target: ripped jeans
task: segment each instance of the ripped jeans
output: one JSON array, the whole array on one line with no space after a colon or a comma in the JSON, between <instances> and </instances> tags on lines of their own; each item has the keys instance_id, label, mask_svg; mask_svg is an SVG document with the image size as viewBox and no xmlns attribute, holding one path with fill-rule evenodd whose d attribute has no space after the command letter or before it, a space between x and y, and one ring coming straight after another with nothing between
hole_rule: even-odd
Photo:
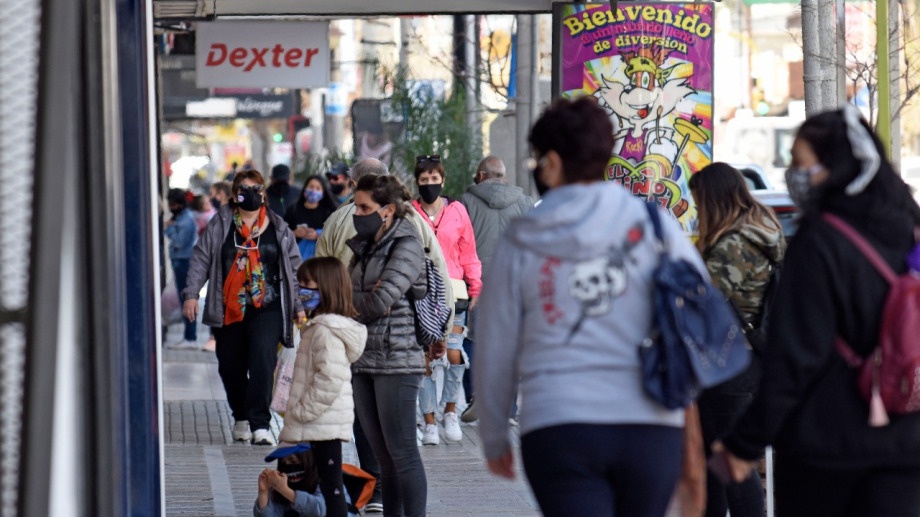
<instances>
[{"instance_id":1,"label":"ripped jeans","mask_svg":"<svg viewBox=\"0 0 920 517\"><path fill-rule=\"evenodd\" d=\"M464 337L467 312L455 314L453 325L464 328L464 332L458 333L451 333L447 341L447 350L460 350L464 362L456 365L447 363L447 353L441 360L431 362L431 368L441 366L445 368L445 374L441 399L441 403L457 403L464 371L468 368L469 363L462 348ZM438 403L436 384L431 375L423 376L419 394L419 404L423 414L435 413Z\"/></svg>"}]
</instances>

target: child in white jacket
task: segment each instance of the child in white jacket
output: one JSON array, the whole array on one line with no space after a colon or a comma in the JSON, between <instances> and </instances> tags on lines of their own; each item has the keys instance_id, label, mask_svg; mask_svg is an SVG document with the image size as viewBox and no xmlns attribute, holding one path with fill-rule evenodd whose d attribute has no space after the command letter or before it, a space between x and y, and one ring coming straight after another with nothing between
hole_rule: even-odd
<instances>
[{"instance_id":1,"label":"child in white jacket","mask_svg":"<svg viewBox=\"0 0 920 517\"><path fill-rule=\"evenodd\" d=\"M351 281L346 269L337 258L330 257L316 257L301 264L297 272L304 309L313 313L310 321L301 331L301 339L295 362L293 379L280 440L291 443L310 442L318 471L321 489L326 503L326 515L330 517L347 517L347 509L342 476L342 441L351 440L354 415L354 405L351 381L351 364L364 352L367 336L366 328L352 319L357 313L353 307Z\"/></svg>"}]
</instances>

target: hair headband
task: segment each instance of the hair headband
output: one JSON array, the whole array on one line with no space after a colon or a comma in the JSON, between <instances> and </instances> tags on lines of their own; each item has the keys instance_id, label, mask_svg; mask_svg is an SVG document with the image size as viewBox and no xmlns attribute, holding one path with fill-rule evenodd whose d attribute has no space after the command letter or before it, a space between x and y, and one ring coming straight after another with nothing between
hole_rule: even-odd
<instances>
[{"instance_id":1,"label":"hair headband","mask_svg":"<svg viewBox=\"0 0 920 517\"><path fill-rule=\"evenodd\" d=\"M847 134L854 156L860 163L860 172L854 180L847 185L844 192L848 195L853 196L864 191L878 171L881 161L877 148L869 132L861 122L861 113L853 104L846 104L842 109L843 118L847 128Z\"/></svg>"}]
</instances>

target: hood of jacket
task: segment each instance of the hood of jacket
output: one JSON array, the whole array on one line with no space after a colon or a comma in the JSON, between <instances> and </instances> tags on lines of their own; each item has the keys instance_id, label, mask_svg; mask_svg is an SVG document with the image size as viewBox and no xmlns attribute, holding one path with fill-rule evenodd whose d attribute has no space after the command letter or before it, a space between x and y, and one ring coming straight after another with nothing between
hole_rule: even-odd
<instances>
[{"instance_id":1,"label":"hood of jacket","mask_svg":"<svg viewBox=\"0 0 920 517\"><path fill-rule=\"evenodd\" d=\"M563 259L577 261L588 260L605 254L607 250L620 245L629 228L617 225L617 221L635 221L639 201L619 185L613 182L596 182L588 184L570 184L555 188L544 194L541 203L521 217L511 221L507 234L516 244L544 256L552 255Z\"/></svg>"},{"instance_id":2,"label":"hood of jacket","mask_svg":"<svg viewBox=\"0 0 920 517\"><path fill-rule=\"evenodd\" d=\"M367 337L367 327L350 318L336 314L320 314L311 319L309 325L320 325L326 328L345 344L346 355L350 363L355 362L361 355L364 349Z\"/></svg>"},{"instance_id":3,"label":"hood of jacket","mask_svg":"<svg viewBox=\"0 0 920 517\"><path fill-rule=\"evenodd\" d=\"M785 239L780 229L768 229L759 227L752 225L746 225L737 231L756 247L774 263L781 262L784 255L785 247Z\"/></svg>"},{"instance_id":4,"label":"hood of jacket","mask_svg":"<svg viewBox=\"0 0 920 517\"><path fill-rule=\"evenodd\" d=\"M503 209L518 201L524 194L522 188L506 184L498 180L484 180L478 184L472 185L467 189L468 192L480 199L490 208L495 209Z\"/></svg>"}]
</instances>

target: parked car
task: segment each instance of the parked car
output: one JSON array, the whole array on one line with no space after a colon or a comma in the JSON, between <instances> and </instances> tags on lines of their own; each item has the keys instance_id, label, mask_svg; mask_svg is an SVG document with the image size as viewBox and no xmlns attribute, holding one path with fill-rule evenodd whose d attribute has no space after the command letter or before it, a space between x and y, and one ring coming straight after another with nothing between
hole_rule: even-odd
<instances>
[{"instance_id":1,"label":"parked car","mask_svg":"<svg viewBox=\"0 0 920 517\"><path fill-rule=\"evenodd\" d=\"M796 231L798 223L798 209L787 192L778 190L752 190L752 195L759 201L773 210L782 226L785 236L788 238L794 235Z\"/></svg>"}]
</instances>

